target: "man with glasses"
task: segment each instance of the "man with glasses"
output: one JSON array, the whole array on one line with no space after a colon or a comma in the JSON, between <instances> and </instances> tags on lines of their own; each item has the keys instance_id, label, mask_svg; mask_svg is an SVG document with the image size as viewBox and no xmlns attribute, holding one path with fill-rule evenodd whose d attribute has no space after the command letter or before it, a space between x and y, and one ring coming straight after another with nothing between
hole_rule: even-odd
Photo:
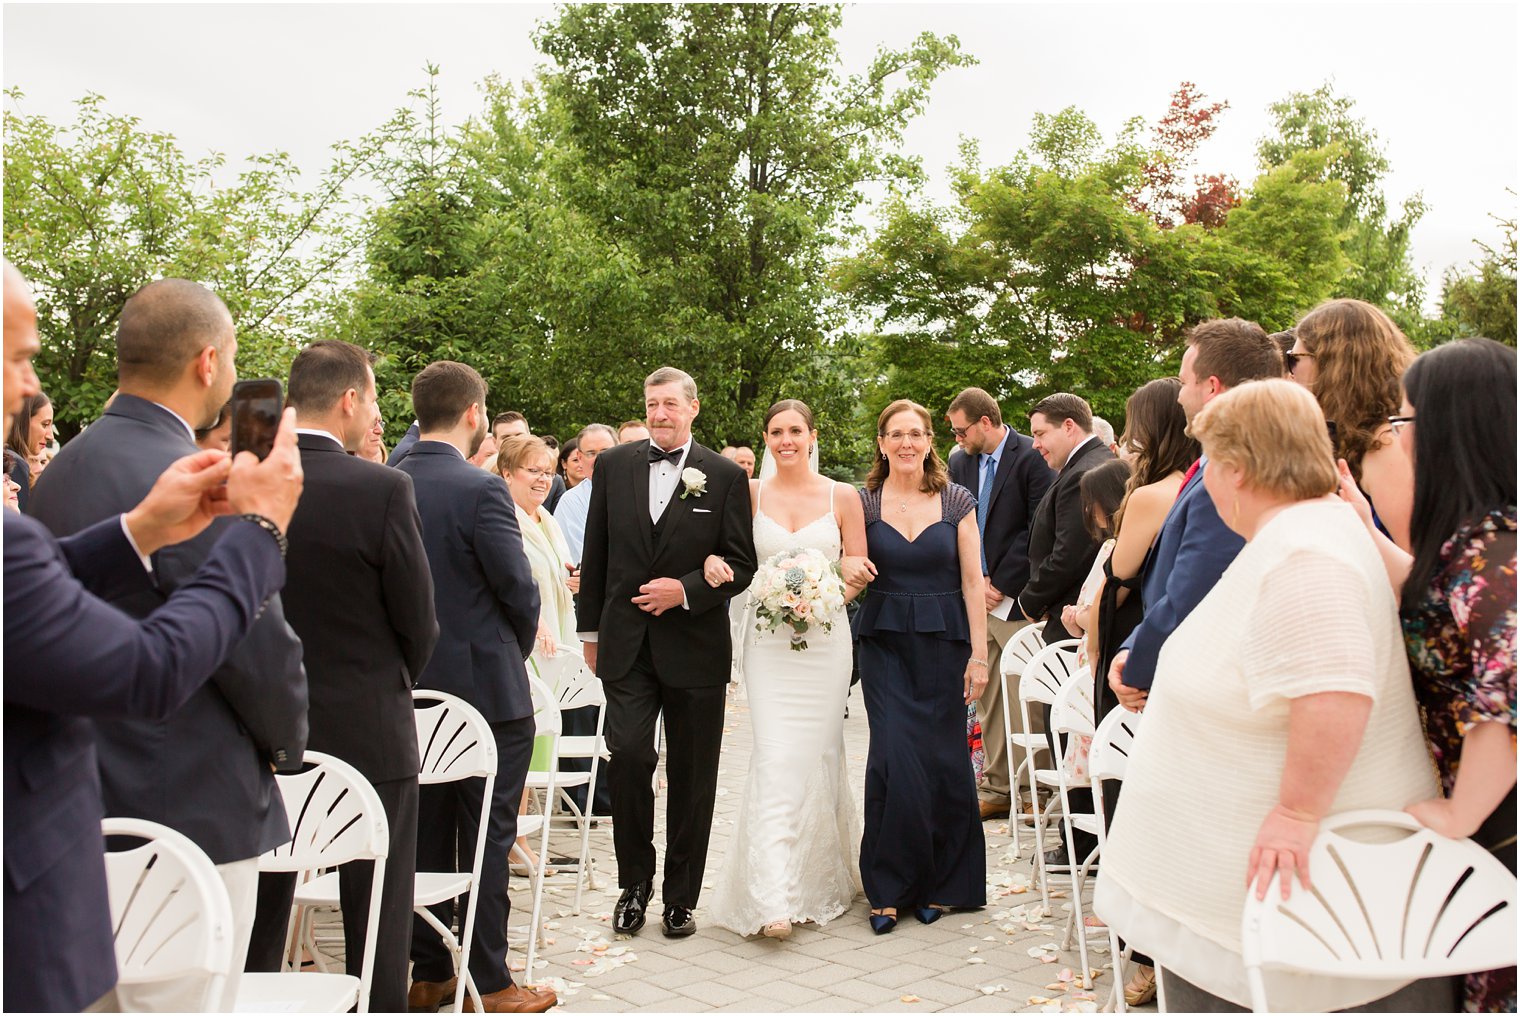
<instances>
[{"instance_id":1,"label":"man with glasses","mask_svg":"<svg viewBox=\"0 0 1520 1016\"><path fill-rule=\"evenodd\" d=\"M982 820L1007 817L1012 803L1011 772L1022 762L1023 748L1010 752L1003 722L1002 683L998 678L1001 651L1029 621L1008 602L1008 595L1022 589L1029 578L1029 523L1056 476L1034 450L1030 439L1004 424L999 404L983 389L972 387L961 391L951 402L946 416L959 447L951 453L948 466L952 480L977 495L977 522L982 536L983 568L986 584L988 684L976 704L987 758L979 793ZM1018 710L1009 710L1016 732L1023 733Z\"/></svg>"},{"instance_id":2,"label":"man with glasses","mask_svg":"<svg viewBox=\"0 0 1520 1016\"><path fill-rule=\"evenodd\" d=\"M584 480L566 492L555 509L551 509L561 528L572 558L578 564L581 557L587 518L594 480L596 460L604 452L618 444L617 436L610 426L598 423L588 425L579 432L577 439L585 473Z\"/></svg>"}]
</instances>

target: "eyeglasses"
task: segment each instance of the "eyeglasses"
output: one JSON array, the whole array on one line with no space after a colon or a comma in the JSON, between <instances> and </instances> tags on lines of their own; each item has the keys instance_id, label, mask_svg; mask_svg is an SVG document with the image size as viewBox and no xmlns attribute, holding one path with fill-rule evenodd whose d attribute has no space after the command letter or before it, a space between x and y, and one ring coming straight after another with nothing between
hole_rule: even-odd
<instances>
[{"instance_id":1,"label":"eyeglasses","mask_svg":"<svg viewBox=\"0 0 1520 1016\"><path fill-rule=\"evenodd\" d=\"M895 443L899 443L905 440L911 440L916 443L922 441L928 436L924 431L918 430L911 430L909 431L893 431L882 435L885 439Z\"/></svg>"},{"instance_id":2,"label":"eyeglasses","mask_svg":"<svg viewBox=\"0 0 1520 1016\"><path fill-rule=\"evenodd\" d=\"M1291 373L1295 371L1299 359L1304 358L1314 358L1315 354L1304 352L1288 352L1283 354L1285 365L1288 372Z\"/></svg>"},{"instance_id":3,"label":"eyeglasses","mask_svg":"<svg viewBox=\"0 0 1520 1016\"><path fill-rule=\"evenodd\" d=\"M552 476L554 471L532 467L521 467L520 471L527 474L530 480L537 480L547 476Z\"/></svg>"},{"instance_id":4,"label":"eyeglasses","mask_svg":"<svg viewBox=\"0 0 1520 1016\"><path fill-rule=\"evenodd\" d=\"M1392 431L1395 436L1399 435L1403 429L1415 421L1415 416L1389 416L1387 419Z\"/></svg>"},{"instance_id":5,"label":"eyeglasses","mask_svg":"<svg viewBox=\"0 0 1520 1016\"><path fill-rule=\"evenodd\" d=\"M958 439L964 437L968 432L970 428L975 424L964 427L956 427L952 425L950 428L953 436Z\"/></svg>"}]
</instances>

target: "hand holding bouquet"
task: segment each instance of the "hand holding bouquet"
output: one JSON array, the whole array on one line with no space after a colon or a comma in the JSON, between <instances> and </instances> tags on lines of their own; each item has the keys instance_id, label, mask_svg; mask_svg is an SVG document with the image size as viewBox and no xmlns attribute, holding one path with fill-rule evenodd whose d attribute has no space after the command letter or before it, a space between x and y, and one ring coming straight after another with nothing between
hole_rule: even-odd
<instances>
[{"instance_id":1,"label":"hand holding bouquet","mask_svg":"<svg viewBox=\"0 0 1520 1016\"><path fill-rule=\"evenodd\" d=\"M831 632L836 617L844 608L845 588L837 563L829 560L821 551L809 548L778 553L764 562L757 571L751 590L756 606L757 631L774 632L785 626L790 627L791 650L800 651L807 649L806 634L814 625Z\"/></svg>"}]
</instances>

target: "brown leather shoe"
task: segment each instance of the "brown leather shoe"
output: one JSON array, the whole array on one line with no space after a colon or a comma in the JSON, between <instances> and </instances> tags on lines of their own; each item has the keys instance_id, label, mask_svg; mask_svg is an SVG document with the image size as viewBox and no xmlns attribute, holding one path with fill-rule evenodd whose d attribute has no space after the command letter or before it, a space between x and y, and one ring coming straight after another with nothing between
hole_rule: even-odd
<instances>
[{"instance_id":1,"label":"brown leather shoe","mask_svg":"<svg viewBox=\"0 0 1520 1016\"><path fill-rule=\"evenodd\" d=\"M451 1001L457 989L457 977L441 982L414 981L409 988L407 1000L408 1010L415 1012L436 1012L444 1001ZM466 1002L470 1001L466 994Z\"/></svg>"},{"instance_id":2,"label":"brown leather shoe","mask_svg":"<svg viewBox=\"0 0 1520 1016\"><path fill-rule=\"evenodd\" d=\"M998 804L985 800L979 801L980 816L982 821L1005 818L1009 817L1010 807L1006 804Z\"/></svg>"},{"instance_id":3,"label":"brown leather shoe","mask_svg":"<svg viewBox=\"0 0 1520 1016\"><path fill-rule=\"evenodd\" d=\"M557 995L550 989L532 989L513 984L504 989L482 996L481 1000L484 1012L527 1013L545 1012L558 1004ZM474 1011L473 999L467 994L464 1001L464 1011Z\"/></svg>"}]
</instances>

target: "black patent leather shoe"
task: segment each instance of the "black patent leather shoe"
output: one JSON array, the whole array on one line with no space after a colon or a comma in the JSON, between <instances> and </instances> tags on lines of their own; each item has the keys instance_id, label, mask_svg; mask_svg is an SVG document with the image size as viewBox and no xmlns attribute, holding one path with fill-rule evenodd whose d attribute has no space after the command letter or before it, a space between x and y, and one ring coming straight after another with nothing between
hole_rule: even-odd
<instances>
[{"instance_id":1,"label":"black patent leather shoe","mask_svg":"<svg viewBox=\"0 0 1520 1016\"><path fill-rule=\"evenodd\" d=\"M613 924L614 932L622 934L635 934L644 926L646 910L652 891L652 880L646 880L623 890L614 909Z\"/></svg>"},{"instance_id":2,"label":"black patent leather shoe","mask_svg":"<svg viewBox=\"0 0 1520 1016\"><path fill-rule=\"evenodd\" d=\"M692 909L678 905L668 905L665 911L662 922L662 929L665 936L670 937L683 937L691 935L697 930Z\"/></svg>"}]
</instances>

